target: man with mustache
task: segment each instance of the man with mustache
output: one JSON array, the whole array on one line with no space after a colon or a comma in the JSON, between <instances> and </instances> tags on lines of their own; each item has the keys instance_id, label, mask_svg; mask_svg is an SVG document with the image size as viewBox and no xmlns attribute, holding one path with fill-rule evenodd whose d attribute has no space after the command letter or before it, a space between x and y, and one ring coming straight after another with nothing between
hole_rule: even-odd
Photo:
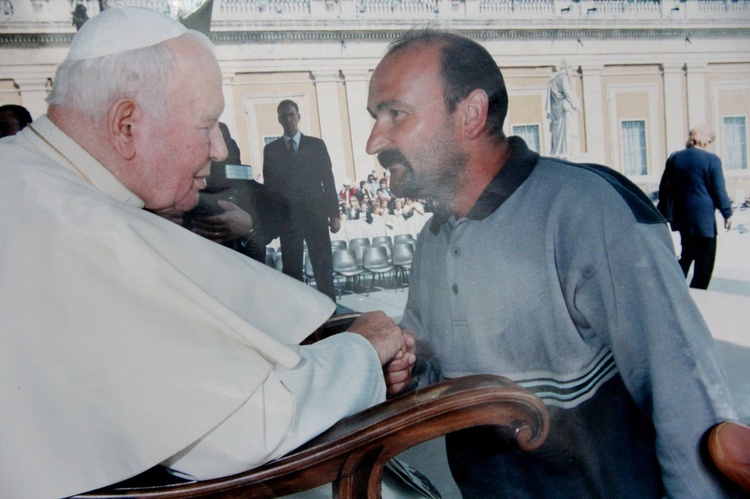
<instances>
[{"instance_id":1,"label":"man with mustache","mask_svg":"<svg viewBox=\"0 0 750 499\"><path fill-rule=\"evenodd\" d=\"M507 91L496 63L482 46L466 38L440 31L412 31L393 44L371 77L368 108L375 122L366 148L391 172L391 186L396 196L433 198L438 208L418 239L402 327L414 330L420 346L408 342L418 361L409 354L390 366L389 379L391 392L401 391L413 375L420 382L484 372L506 376L539 395L550 408L551 436L539 450L528 454L503 446L492 428L471 429L447 436L446 445L452 473L464 497L721 497L728 493L719 476L702 463L698 445L709 428L736 415L710 333L689 294L676 261L669 232L650 200L621 174L601 166L573 164L538 156L519 137L505 137L502 129L508 105Z\"/></svg>"}]
</instances>

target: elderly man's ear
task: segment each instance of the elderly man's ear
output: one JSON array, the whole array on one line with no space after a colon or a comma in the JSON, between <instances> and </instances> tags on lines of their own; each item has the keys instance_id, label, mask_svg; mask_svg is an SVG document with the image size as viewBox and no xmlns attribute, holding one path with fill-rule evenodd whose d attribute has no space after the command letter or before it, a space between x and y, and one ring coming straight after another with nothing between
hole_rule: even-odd
<instances>
[{"instance_id":1,"label":"elderly man's ear","mask_svg":"<svg viewBox=\"0 0 750 499\"><path fill-rule=\"evenodd\" d=\"M143 115L141 107L134 101L129 99L123 99L114 104L111 108L108 117L108 125L110 138L113 146L123 159L130 160L136 155L134 128L140 121Z\"/></svg>"}]
</instances>

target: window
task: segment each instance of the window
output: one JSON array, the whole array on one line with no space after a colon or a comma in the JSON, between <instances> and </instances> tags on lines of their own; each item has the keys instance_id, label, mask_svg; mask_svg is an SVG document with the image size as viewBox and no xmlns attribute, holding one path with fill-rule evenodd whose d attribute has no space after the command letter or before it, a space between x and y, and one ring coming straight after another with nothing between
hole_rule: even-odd
<instances>
[{"instance_id":1,"label":"window","mask_svg":"<svg viewBox=\"0 0 750 499\"><path fill-rule=\"evenodd\" d=\"M513 136L514 135L518 136L524 140L529 148L529 149L538 153L540 152L540 140L539 125L519 125L512 127Z\"/></svg>"},{"instance_id":2,"label":"window","mask_svg":"<svg viewBox=\"0 0 750 499\"><path fill-rule=\"evenodd\" d=\"M747 169L747 139L746 116L722 117L722 140L723 144L722 159L723 167L727 170L732 170Z\"/></svg>"},{"instance_id":3,"label":"window","mask_svg":"<svg viewBox=\"0 0 750 499\"><path fill-rule=\"evenodd\" d=\"M647 161L645 121L641 120L633 120L631 121L621 121L621 127L622 145L623 173L627 176L638 176L647 174Z\"/></svg>"}]
</instances>

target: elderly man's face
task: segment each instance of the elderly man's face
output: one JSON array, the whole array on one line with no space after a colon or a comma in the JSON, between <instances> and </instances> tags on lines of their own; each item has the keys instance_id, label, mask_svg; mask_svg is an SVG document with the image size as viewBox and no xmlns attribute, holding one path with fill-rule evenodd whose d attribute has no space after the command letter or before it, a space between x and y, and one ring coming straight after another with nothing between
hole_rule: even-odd
<instances>
[{"instance_id":1,"label":"elderly man's face","mask_svg":"<svg viewBox=\"0 0 750 499\"><path fill-rule=\"evenodd\" d=\"M463 172L466 160L457 144L457 128L454 114L449 114L445 106L444 91L440 70L440 48L434 45L407 48L386 57L377 67L370 82L368 110L376 121L367 144L367 153L377 154L380 162L391 173L390 182L392 191L398 196L427 197L450 200Z\"/></svg>"},{"instance_id":2,"label":"elderly man's face","mask_svg":"<svg viewBox=\"0 0 750 499\"><path fill-rule=\"evenodd\" d=\"M177 69L168 83L170 93L169 110L162 119L146 114L143 121L144 130L137 154L141 155L141 177L136 183L136 193L146 202L146 208L154 210L169 210L188 211L198 203L199 190L206 187L206 177L210 174L210 161L221 161L227 157L227 148L217 122L224 108L221 73L215 58L208 50L196 41L182 37L168 42L178 53Z\"/></svg>"}]
</instances>

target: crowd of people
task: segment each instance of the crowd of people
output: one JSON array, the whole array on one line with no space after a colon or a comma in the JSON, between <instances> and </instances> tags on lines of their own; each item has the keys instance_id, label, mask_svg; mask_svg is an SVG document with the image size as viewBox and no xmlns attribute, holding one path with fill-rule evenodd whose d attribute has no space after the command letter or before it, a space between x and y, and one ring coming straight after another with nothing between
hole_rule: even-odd
<instances>
[{"instance_id":1,"label":"crowd of people","mask_svg":"<svg viewBox=\"0 0 750 499\"><path fill-rule=\"evenodd\" d=\"M349 179L345 180L342 188L339 192L339 212L342 221L351 220L363 220L371 224L378 218L383 219L387 225L394 226L399 220L407 220L415 215L423 215L430 210L428 201L423 198L396 197L390 189L390 176L387 175L377 180L375 174L371 173L366 180L361 180L358 187L352 185Z\"/></svg>"}]
</instances>

